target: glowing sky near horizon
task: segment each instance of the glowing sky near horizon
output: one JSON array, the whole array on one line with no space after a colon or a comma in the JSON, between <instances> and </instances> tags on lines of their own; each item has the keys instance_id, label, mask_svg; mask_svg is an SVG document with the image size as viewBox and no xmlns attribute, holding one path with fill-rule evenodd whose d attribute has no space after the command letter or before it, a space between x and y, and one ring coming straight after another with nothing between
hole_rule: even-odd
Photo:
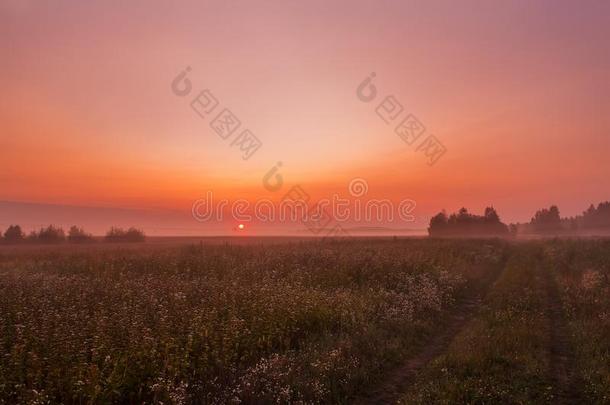
<instances>
[{"instance_id":1,"label":"glowing sky near horizon","mask_svg":"<svg viewBox=\"0 0 610 405\"><path fill-rule=\"evenodd\" d=\"M228 199L270 197L261 185L262 176L280 160L286 188L299 183L315 196L344 191L354 176L368 180L370 197L416 200L420 214L468 207L475 212L493 204L507 222L528 220L537 208L558 203L564 215L575 215L591 204L610 198L610 1L524 1L502 2L474 1L189 1L178 4L168 1L8 1L0 3L1 88L0 111L0 200L96 206L190 210L192 202L210 190ZM263 141L263 147L247 162L190 109L188 100L174 96L169 84L187 65L193 69L189 76L196 90L207 88ZM356 96L356 86L373 71L381 97L392 94L446 145L447 153L432 167L373 112L376 105L362 103Z\"/></svg>"}]
</instances>

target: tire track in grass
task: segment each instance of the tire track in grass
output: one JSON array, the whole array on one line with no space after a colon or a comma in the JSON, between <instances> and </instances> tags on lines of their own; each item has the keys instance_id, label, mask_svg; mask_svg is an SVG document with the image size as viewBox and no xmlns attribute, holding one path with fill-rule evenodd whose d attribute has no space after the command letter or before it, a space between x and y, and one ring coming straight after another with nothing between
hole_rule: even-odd
<instances>
[{"instance_id":1,"label":"tire track in grass","mask_svg":"<svg viewBox=\"0 0 610 405\"><path fill-rule=\"evenodd\" d=\"M409 389L399 401L403 404L458 403L480 404L503 403L526 404L554 404L552 392L553 385L550 377L548 348L550 340L548 311L547 285L538 259L540 255L537 246L515 244L500 279L488 293L481 309L454 339L448 349L419 373Z\"/></svg>"},{"instance_id":2,"label":"tire track in grass","mask_svg":"<svg viewBox=\"0 0 610 405\"><path fill-rule=\"evenodd\" d=\"M582 381L576 373L574 366L574 355L569 336L569 330L562 304L556 280L551 274L552 269L545 269L547 286L548 300L548 312L550 327L550 346L549 351L550 359L551 377L554 384L554 388L557 404L576 404L585 403L581 390L582 385Z\"/></svg>"},{"instance_id":3,"label":"tire track in grass","mask_svg":"<svg viewBox=\"0 0 610 405\"><path fill-rule=\"evenodd\" d=\"M480 286L459 300L449 317L448 323L443 329L433 336L431 342L423 347L417 355L407 360L404 364L394 371L375 389L370 391L367 395L356 398L352 403L357 404L395 404L409 387L414 380L417 373L433 360L445 352L454 338L475 315L488 291L492 288L505 269L505 264L489 271Z\"/></svg>"}]
</instances>

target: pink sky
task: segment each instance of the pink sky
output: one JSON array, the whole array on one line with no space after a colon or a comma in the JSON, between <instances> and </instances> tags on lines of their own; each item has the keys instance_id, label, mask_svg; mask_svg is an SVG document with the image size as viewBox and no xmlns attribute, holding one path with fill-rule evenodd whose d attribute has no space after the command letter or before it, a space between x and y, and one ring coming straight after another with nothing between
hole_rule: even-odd
<instances>
[{"instance_id":1,"label":"pink sky","mask_svg":"<svg viewBox=\"0 0 610 405\"><path fill-rule=\"evenodd\" d=\"M590 204L610 199L610 40L610 2L602 1L485 2L423 1L257 1L189 2L25 1L11 0L0 3L1 88L0 115L0 200L55 204L189 212L193 202L209 190L228 199L276 198L294 184L301 184L316 198L345 192L351 178L366 178L371 198L414 199L421 219L444 208L452 212L464 205L475 212L493 204L506 222L527 221L538 207L558 204L563 215L577 215ZM189 65L194 92L207 88L261 140L264 146L246 161L209 127L210 119L201 119L189 106L190 97L180 98L171 93L171 80ZM375 108L385 95L392 95L447 147L446 153L433 167L375 114ZM280 160L285 188L274 196L261 187L261 178ZM373 71L379 98L367 105L356 97L356 86Z\"/></svg>"}]
</instances>

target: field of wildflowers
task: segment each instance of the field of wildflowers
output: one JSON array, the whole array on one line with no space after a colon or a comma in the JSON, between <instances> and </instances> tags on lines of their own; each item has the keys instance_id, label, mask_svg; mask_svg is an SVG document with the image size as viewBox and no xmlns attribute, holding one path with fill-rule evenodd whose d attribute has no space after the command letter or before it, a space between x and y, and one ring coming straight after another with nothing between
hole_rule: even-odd
<instances>
[{"instance_id":1,"label":"field of wildflowers","mask_svg":"<svg viewBox=\"0 0 610 405\"><path fill-rule=\"evenodd\" d=\"M197 245L148 248L95 247L77 246L61 250L28 248L0 250L0 403L225 403L346 402L378 383L388 371L418 351L440 327L460 297L502 263L508 246L500 241L400 240L356 240L239 246L229 245Z\"/></svg>"}]
</instances>

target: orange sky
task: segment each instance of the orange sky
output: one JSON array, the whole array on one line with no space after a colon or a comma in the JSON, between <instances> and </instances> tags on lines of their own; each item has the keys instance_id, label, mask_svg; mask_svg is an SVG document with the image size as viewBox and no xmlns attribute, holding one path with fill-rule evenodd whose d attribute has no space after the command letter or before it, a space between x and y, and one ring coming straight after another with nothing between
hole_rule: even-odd
<instances>
[{"instance_id":1,"label":"orange sky","mask_svg":"<svg viewBox=\"0 0 610 405\"><path fill-rule=\"evenodd\" d=\"M192 202L210 190L223 199L275 197L261 187L262 176L280 160L286 189L299 183L317 198L343 192L354 176L368 180L370 197L417 200L417 214L423 218L444 208L453 211L464 205L477 212L493 203L505 221L527 221L537 208L558 203L563 215L575 215L591 204L610 198L610 79L610 3L603 1L484 2L422 1L264 1L182 2L179 6L168 1L105 2L54 1L44 2L11 0L0 3L0 86L0 200L89 206L190 211ZM179 98L171 92L170 82L188 65L194 93L207 88L264 143L260 150L247 161L188 106L191 97ZM414 113L448 150L433 167L375 114L375 108L385 95L394 95L408 113ZM379 98L367 105L356 97L356 86L373 71Z\"/></svg>"}]
</instances>

